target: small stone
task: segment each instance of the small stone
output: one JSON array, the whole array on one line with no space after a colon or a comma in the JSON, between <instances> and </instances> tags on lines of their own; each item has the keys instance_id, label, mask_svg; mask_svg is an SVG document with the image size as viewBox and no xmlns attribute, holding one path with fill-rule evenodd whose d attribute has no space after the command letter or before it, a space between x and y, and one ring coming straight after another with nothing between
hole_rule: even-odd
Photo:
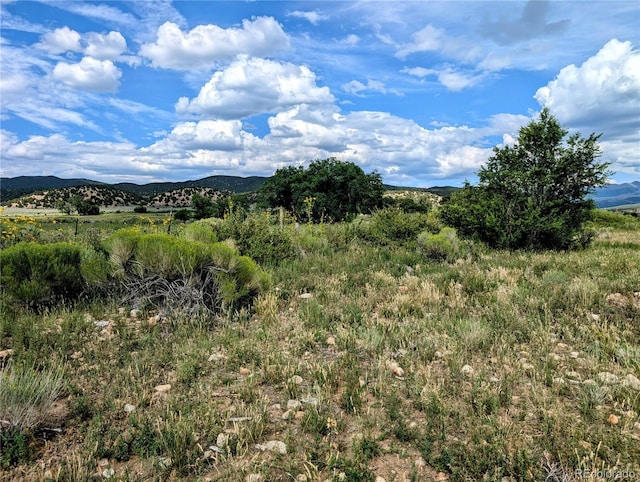
<instances>
[{"instance_id":1,"label":"small stone","mask_svg":"<svg viewBox=\"0 0 640 482\"><path fill-rule=\"evenodd\" d=\"M587 379L582 382L582 384L588 386L597 386L597 382L595 380L591 379Z\"/></svg>"},{"instance_id":2,"label":"small stone","mask_svg":"<svg viewBox=\"0 0 640 482\"><path fill-rule=\"evenodd\" d=\"M489 378L489 381L492 383L499 383L500 381L499 377L493 376Z\"/></svg>"},{"instance_id":3,"label":"small stone","mask_svg":"<svg viewBox=\"0 0 640 482\"><path fill-rule=\"evenodd\" d=\"M139 313L140 313L140 310L136 309L131 309L129 315L132 318L137 318Z\"/></svg>"},{"instance_id":4,"label":"small stone","mask_svg":"<svg viewBox=\"0 0 640 482\"><path fill-rule=\"evenodd\" d=\"M579 355L579 352L575 351L571 351L569 354L570 358L575 359L577 359Z\"/></svg>"},{"instance_id":5,"label":"small stone","mask_svg":"<svg viewBox=\"0 0 640 482\"><path fill-rule=\"evenodd\" d=\"M264 482L265 478L262 474L255 473L251 473L253 474L248 474L245 479L245 482Z\"/></svg>"},{"instance_id":6,"label":"small stone","mask_svg":"<svg viewBox=\"0 0 640 482\"><path fill-rule=\"evenodd\" d=\"M126 311L124 307L119 307L118 310L118 314L120 315L124 315Z\"/></svg>"},{"instance_id":7,"label":"small stone","mask_svg":"<svg viewBox=\"0 0 640 482\"><path fill-rule=\"evenodd\" d=\"M549 353L548 358L553 361L555 361L557 362L562 360L562 356L559 355L555 353Z\"/></svg>"},{"instance_id":8,"label":"small stone","mask_svg":"<svg viewBox=\"0 0 640 482\"><path fill-rule=\"evenodd\" d=\"M553 379L553 383L556 384L565 384L565 381L563 377L554 377Z\"/></svg>"},{"instance_id":9,"label":"small stone","mask_svg":"<svg viewBox=\"0 0 640 482\"><path fill-rule=\"evenodd\" d=\"M283 455L287 453L287 448L285 443L280 441L275 440L271 440L263 444L257 444L256 446L259 450L275 452L279 453Z\"/></svg>"},{"instance_id":10,"label":"small stone","mask_svg":"<svg viewBox=\"0 0 640 482\"><path fill-rule=\"evenodd\" d=\"M171 384L162 384L157 386L153 389L159 394L165 394L169 392L171 388Z\"/></svg>"},{"instance_id":11,"label":"small stone","mask_svg":"<svg viewBox=\"0 0 640 482\"><path fill-rule=\"evenodd\" d=\"M438 482L444 482L448 481L448 477L445 473L441 472L438 472L435 477L435 481Z\"/></svg>"},{"instance_id":12,"label":"small stone","mask_svg":"<svg viewBox=\"0 0 640 482\"><path fill-rule=\"evenodd\" d=\"M304 299L308 299L312 298L313 295L310 293L303 293L299 295L299 298Z\"/></svg>"},{"instance_id":13,"label":"small stone","mask_svg":"<svg viewBox=\"0 0 640 482\"><path fill-rule=\"evenodd\" d=\"M250 374L251 372L250 370L244 367L241 367L239 370L239 374L242 376L246 376Z\"/></svg>"},{"instance_id":14,"label":"small stone","mask_svg":"<svg viewBox=\"0 0 640 482\"><path fill-rule=\"evenodd\" d=\"M461 374L462 373L467 376L471 376L473 374L474 370L470 365L464 365L461 370Z\"/></svg>"},{"instance_id":15,"label":"small stone","mask_svg":"<svg viewBox=\"0 0 640 482\"><path fill-rule=\"evenodd\" d=\"M557 343L555 348L557 352L558 351L568 351L570 348L570 346L564 343L560 342L558 343Z\"/></svg>"},{"instance_id":16,"label":"small stone","mask_svg":"<svg viewBox=\"0 0 640 482\"><path fill-rule=\"evenodd\" d=\"M294 375L288 379L288 382L292 384L298 385L302 384L303 380L303 378L302 377L298 375Z\"/></svg>"},{"instance_id":17,"label":"small stone","mask_svg":"<svg viewBox=\"0 0 640 482\"><path fill-rule=\"evenodd\" d=\"M534 369L535 368L533 364L529 363L522 363L522 368L527 372L532 372Z\"/></svg>"},{"instance_id":18,"label":"small stone","mask_svg":"<svg viewBox=\"0 0 640 482\"><path fill-rule=\"evenodd\" d=\"M301 402L298 400L294 400L292 399L287 401L287 410L295 410L301 406Z\"/></svg>"},{"instance_id":19,"label":"small stone","mask_svg":"<svg viewBox=\"0 0 640 482\"><path fill-rule=\"evenodd\" d=\"M74 352L71 356L72 359L78 359L82 358L83 354L81 351L76 351L78 352Z\"/></svg>"},{"instance_id":20,"label":"small stone","mask_svg":"<svg viewBox=\"0 0 640 482\"><path fill-rule=\"evenodd\" d=\"M219 353L215 353L211 355L210 355L208 359L209 362L216 362L221 361L227 358L226 355Z\"/></svg>"},{"instance_id":21,"label":"small stone","mask_svg":"<svg viewBox=\"0 0 640 482\"><path fill-rule=\"evenodd\" d=\"M440 359L444 358L445 354L438 350L434 352L434 357L438 359Z\"/></svg>"},{"instance_id":22,"label":"small stone","mask_svg":"<svg viewBox=\"0 0 640 482\"><path fill-rule=\"evenodd\" d=\"M136 411L136 406L131 404L126 403L124 407L124 411L127 413L132 413Z\"/></svg>"},{"instance_id":23,"label":"small stone","mask_svg":"<svg viewBox=\"0 0 640 482\"><path fill-rule=\"evenodd\" d=\"M148 318L147 322L148 326L152 326L150 327L156 326L158 320L156 316L152 316Z\"/></svg>"},{"instance_id":24,"label":"small stone","mask_svg":"<svg viewBox=\"0 0 640 482\"><path fill-rule=\"evenodd\" d=\"M384 478L380 476L376 476L375 481L376 482L386 482L386 478L385 480Z\"/></svg>"},{"instance_id":25,"label":"small stone","mask_svg":"<svg viewBox=\"0 0 640 482\"><path fill-rule=\"evenodd\" d=\"M290 419L292 414L292 410L285 410L287 411L283 412L282 417L283 420L288 420Z\"/></svg>"},{"instance_id":26,"label":"small stone","mask_svg":"<svg viewBox=\"0 0 640 482\"><path fill-rule=\"evenodd\" d=\"M336 341L334 337L333 336L329 336L326 340L326 344L330 346L334 346L336 345Z\"/></svg>"},{"instance_id":27,"label":"small stone","mask_svg":"<svg viewBox=\"0 0 640 482\"><path fill-rule=\"evenodd\" d=\"M294 417L297 420L301 420L304 416L304 412L305 411L299 410L295 412Z\"/></svg>"},{"instance_id":28,"label":"small stone","mask_svg":"<svg viewBox=\"0 0 640 482\"><path fill-rule=\"evenodd\" d=\"M617 415L611 414L610 414L607 420L611 425L617 425L619 422L619 418Z\"/></svg>"},{"instance_id":29,"label":"small stone","mask_svg":"<svg viewBox=\"0 0 640 482\"><path fill-rule=\"evenodd\" d=\"M595 313L591 313L590 315L593 321L597 321L596 322L600 320L600 315Z\"/></svg>"},{"instance_id":30,"label":"small stone","mask_svg":"<svg viewBox=\"0 0 640 482\"><path fill-rule=\"evenodd\" d=\"M603 383L608 384L614 384L618 382L618 376L612 373L608 372L601 372L597 374L598 379Z\"/></svg>"},{"instance_id":31,"label":"small stone","mask_svg":"<svg viewBox=\"0 0 640 482\"><path fill-rule=\"evenodd\" d=\"M98 461L98 466L101 467L106 467L110 464L109 463L108 459L104 458Z\"/></svg>"},{"instance_id":32,"label":"small stone","mask_svg":"<svg viewBox=\"0 0 640 482\"><path fill-rule=\"evenodd\" d=\"M108 320L102 320L94 322L94 325L99 328L104 328L109 326L110 325L110 321Z\"/></svg>"},{"instance_id":33,"label":"small stone","mask_svg":"<svg viewBox=\"0 0 640 482\"><path fill-rule=\"evenodd\" d=\"M404 378L404 370L400 366L396 366L393 370L392 373L394 377L399 378Z\"/></svg>"},{"instance_id":34,"label":"small stone","mask_svg":"<svg viewBox=\"0 0 640 482\"><path fill-rule=\"evenodd\" d=\"M115 471L114 469L109 467L109 468L104 469L102 472L102 476L105 478L109 479L115 476Z\"/></svg>"},{"instance_id":35,"label":"small stone","mask_svg":"<svg viewBox=\"0 0 640 482\"><path fill-rule=\"evenodd\" d=\"M623 385L627 386L636 391L640 391L640 381L637 377L632 374L628 374L624 379L623 381Z\"/></svg>"},{"instance_id":36,"label":"small stone","mask_svg":"<svg viewBox=\"0 0 640 482\"><path fill-rule=\"evenodd\" d=\"M44 473L44 478L47 479L53 479L53 472L51 470L47 469Z\"/></svg>"}]
</instances>

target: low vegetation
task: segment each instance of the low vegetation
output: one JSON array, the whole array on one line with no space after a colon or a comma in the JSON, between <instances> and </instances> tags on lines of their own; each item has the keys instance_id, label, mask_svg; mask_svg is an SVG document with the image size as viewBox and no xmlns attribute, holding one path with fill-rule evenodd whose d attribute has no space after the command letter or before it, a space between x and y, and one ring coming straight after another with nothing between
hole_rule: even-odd
<instances>
[{"instance_id":1,"label":"low vegetation","mask_svg":"<svg viewBox=\"0 0 640 482\"><path fill-rule=\"evenodd\" d=\"M633 218L597 210L590 228L597 233L589 249L567 252L496 251L460 238L432 213L405 213L389 207L389 211L336 224L297 224L293 217L261 213L184 223L158 220L124 214L81 225L77 235L62 217L25 223L34 240L1 251L4 258L16 250L79 249L83 295L35 311L27 304L18 306L4 281L0 325L2 478L34 480L148 480L374 480L378 476L390 480L600 480L588 473L640 474L640 324L640 224ZM169 309L196 297L177 297L170 303L150 299L156 288L125 297L150 277L164 280L164 292L180 292L171 283L205 273L207 265L249 283L233 286L231 303L202 312ZM41 398L9 390L20 376L43 393ZM15 407L28 407L31 399L35 416L28 424L16 425ZM376 217L394 220L406 238L379 229ZM263 242L261 268L243 256ZM129 229L118 232L126 219Z\"/></svg>"}]
</instances>

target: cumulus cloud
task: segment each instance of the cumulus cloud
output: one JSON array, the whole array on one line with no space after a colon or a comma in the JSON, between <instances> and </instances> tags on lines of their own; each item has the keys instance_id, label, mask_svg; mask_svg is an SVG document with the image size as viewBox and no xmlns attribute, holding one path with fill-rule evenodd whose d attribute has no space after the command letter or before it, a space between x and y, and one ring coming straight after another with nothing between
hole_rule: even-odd
<instances>
[{"instance_id":1,"label":"cumulus cloud","mask_svg":"<svg viewBox=\"0 0 640 482\"><path fill-rule=\"evenodd\" d=\"M591 132L603 133L601 145L605 159L615 164L617 170L635 176L640 174L637 163L640 140L640 54L631 43L612 39L580 66L570 65L562 69L554 80L537 90L535 98L544 107L548 107L561 122L571 128L586 130L585 135Z\"/></svg>"},{"instance_id":2,"label":"cumulus cloud","mask_svg":"<svg viewBox=\"0 0 640 482\"><path fill-rule=\"evenodd\" d=\"M120 32L112 31L105 35L92 32L87 35L87 46L85 50L86 55L99 60L113 60L119 57L127 48L126 40Z\"/></svg>"},{"instance_id":3,"label":"cumulus cloud","mask_svg":"<svg viewBox=\"0 0 640 482\"><path fill-rule=\"evenodd\" d=\"M52 54L58 54L70 51L80 52L82 49L80 45L81 37L79 33L66 26L46 33L41 37L41 41L35 46L38 48Z\"/></svg>"},{"instance_id":4,"label":"cumulus cloud","mask_svg":"<svg viewBox=\"0 0 640 482\"><path fill-rule=\"evenodd\" d=\"M637 131L640 125L640 52L634 49L631 43L612 39L601 50L578 67L573 64L563 68L554 80L537 90L534 97L544 107L548 107L560 121L577 127L594 126L601 128L603 132L612 130Z\"/></svg>"},{"instance_id":5,"label":"cumulus cloud","mask_svg":"<svg viewBox=\"0 0 640 482\"><path fill-rule=\"evenodd\" d=\"M179 70L210 70L218 61L229 60L240 54L262 57L269 56L289 47L289 39L278 22L273 17L260 17L252 20L243 20L241 28L234 28L224 29L215 25L200 25L188 32L183 32L178 25L168 21L158 28L156 42L142 45L139 52L143 56L149 58L154 67Z\"/></svg>"},{"instance_id":6,"label":"cumulus cloud","mask_svg":"<svg viewBox=\"0 0 640 482\"><path fill-rule=\"evenodd\" d=\"M121 73L110 60L99 60L89 57L85 57L78 63L72 64L61 62L56 65L53 71L53 78L66 85L76 89L94 92L113 92L117 90Z\"/></svg>"},{"instance_id":7,"label":"cumulus cloud","mask_svg":"<svg viewBox=\"0 0 640 482\"><path fill-rule=\"evenodd\" d=\"M257 114L281 111L297 104L315 104L330 103L335 100L327 87L317 87L315 75L308 67L264 59L248 58L243 56L224 69L215 73L207 84L203 86L197 97L191 100L185 97L180 98L176 106L177 113L204 115L221 119L236 119L249 117Z\"/></svg>"}]
</instances>

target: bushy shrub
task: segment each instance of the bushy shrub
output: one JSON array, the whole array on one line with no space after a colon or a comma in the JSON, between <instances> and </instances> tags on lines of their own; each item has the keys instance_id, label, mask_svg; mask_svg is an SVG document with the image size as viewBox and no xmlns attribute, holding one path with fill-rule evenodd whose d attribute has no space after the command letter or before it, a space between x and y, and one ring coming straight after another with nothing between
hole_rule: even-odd
<instances>
[{"instance_id":1,"label":"bushy shrub","mask_svg":"<svg viewBox=\"0 0 640 482\"><path fill-rule=\"evenodd\" d=\"M120 230L107 241L114 273L122 280L128 300L139 306L151 305L165 312L190 313L202 312L213 313L230 310L248 302L269 284L268 275L260 269L252 259L241 255L227 243L204 243L162 234L143 234L133 230Z\"/></svg>"},{"instance_id":2,"label":"bushy shrub","mask_svg":"<svg viewBox=\"0 0 640 482\"><path fill-rule=\"evenodd\" d=\"M368 221L363 222L360 226L360 235L364 238L382 244L391 244L395 243L406 244L414 243L417 236L420 232L425 230L436 233L441 226L439 222L432 213L427 214L423 213L407 213L396 207L389 207L375 212Z\"/></svg>"},{"instance_id":3,"label":"bushy shrub","mask_svg":"<svg viewBox=\"0 0 640 482\"><path fill-rule=\"evenodd\" d=\"M455 230L445 226L439 233L435 234L428 231L424 231L418 235L418 247L421 253L430 260L437 261L453 261L461 257L464 253L466 246L457 236Z\"/></svg>"},{"instance_id":4,"label":"bushy shrub","mask_svg":"<svg viewBox=\"0 0 640 482\"><path fill-rule=\"evenodd\" d=\"M186 240L199 242L207 244L218 242L218 237L211 224L201 221L197 221L187 225L184 229L182 235Z\"/></svg>"},{"instance_id":5,"label":"bushy shrub","mask_svg":"<svg viewBox=\"0 0 640 482\"><path fill-rule=\"evenodd\" d=\"M266 211L262 213L252 213L245 217L232 213L225 219L211 224L220 240L232 239L242 254L248 256L261 264L276 263L281 260L294 258L297 253L292 237L291 226L280 226L278 221Z\"/></svg>"},{"instance_id":6,"label":"bushy shrub","mask_svg":"<svg viewBox=\"0 0 640 482\"><path fill-rule=\"evenodd\" d=\"M40 310L53 305L61 301L74 301L83 293L83 280L81 270L81 252L78 246L68 243L58 243L43 245L32 243L19 243L0 252L0 262L2 291L6 301L13 304L33 309Z\"/></svg>"}]
</instances>

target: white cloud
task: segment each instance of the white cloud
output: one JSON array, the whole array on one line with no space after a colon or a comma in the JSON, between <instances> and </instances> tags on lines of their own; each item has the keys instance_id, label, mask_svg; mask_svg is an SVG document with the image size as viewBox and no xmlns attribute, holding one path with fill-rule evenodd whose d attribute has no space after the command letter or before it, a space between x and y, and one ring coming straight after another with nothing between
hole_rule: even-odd
<instances>
[{"instance_id":1,"label":"white cloud","mask_svg":"<svg viewBox=\"0 0 640 482\"><path fill-rule=\"evenodd\" d=\"M110 60L97 60L90 57L84 57L78 64L70 64L63 62L58 63L53 70L53 78L73 88L83 90L94 92L113 92L117 90L121 73Z\"/></svg>"},{"instance_id":2,"label":"white cloud","mask_svg":"<svg viewBox=\"0 0 640 482\"><path fill-rule=\"evenodd\" d=\"M468 73L457 71L450 67L439 69L427 69L422 67L404 68L402 72L406 73L410 75L422 78L430 76L436 77L440 83L452 92L457 92L477 84L485 78L487 74L481 73Z\"/></svg>"},{"instance_id":3,"label":"white cloud","mask_svg":"<svg viewBox=\"0 0 640 482\"><path fill-rule=\"evenodd\" d=\"M631 42L623 42L613 39L603 46L601 50L578 67L570 65L562 69L554 80L537 90L535 98L544 107L548 107L560 121L579 127L586 126L597 126L604 131L614 129L637 130L640 124L640 52L633 49Z\"/></svg>"},{"instance_id":4,"label":"white cloud","mask_svg":"<svg viewBox=\"0 0 640 482\"><path fill-rule=\"evenodd\" d=\"M360 95L360 93L364 91L375 92L386 94L391 93L397 95L403 95L396 89L386 89L384 82L376 80L368 79L367 84L363 84L363 83L357 80L353 80L347 83L342 85L342 88L345 92L356 95Z\"/></svg>"},{"instance_id":5,"label":"white cloud","mask_svg":"<svg viewBox=\"0 0 640 482\"><path fill-rule=\"evenodd\" d=\"M52 32L48 32L41 37L41 41L35 46L39 49L44 50L52 54L58 54L70 51L78 52L82 50L80 43L81 37L79 33L66 26L57 29Z\"/></svg>"},{"instance_id":6,"label":"white cloud","mask_svg":"<svg viewBox=\"0 0 640 482\"><path fill-rule=\"evenodd\" d=\"M444 34L444 31L429 24L412 35L412 42L409 43L401 47L396 53L396 57L403 59L412 53L432 51L438 51L441 47Z\"/></svg>"},{"instance_id":7,"label":"white cloud","mask_svg":"<svg viewBox=\"0 0 640 482\"><path fill-rule=\"evenodd\" d=\"M119 57L127 48L126 40L120 32L112 31L105 35L92 32L87 35L87 42L88 44L85 50L86 55L99 60L113 60Z\"/></svg>"},{"instance_id":8,"label":"white cloud","mask_svg":"<svg viewBox=\"0 0 640 482\"><path fill-rule=\"evenodd\" d=\"M297 104L315 104L330 103L335 100L327 87L317 87L314 73L305 66L301 66L262 59L248 58L243 56L223 70L216 72L208 83L202 87L197 97L192 100L182 96L176 106L177 112L183 114L199 114L221 119L237 119L263 113L281 111Z\"/></svg>"},{"instance_id":9,"label":"white cloud","mask_svg":"<svg viewBox=\"0 0 640 482\"><path fill-rule=\"evenodd\" d=\"M341 43L346 45L355 46L360 42L361 38L357 35L353 34L349 34L347 37L342 40L341 39Z\"/></svg>"},{"instance_id":10,"label":"white cloud","mask_svg":"<svg viewBox=\"0 0 640 482\"><path fill-rule=\"evenodd\" d=\"M592 132L603 133L601 144L604 159L614 163L616 170L638 176L640 171L637 163L640 141L640 53L631 43L612 39L580 66L570 65L562 69L554 80L537 90L535 98L544 107L548 107L561 123L570 128L579 129L585 136Z\"/></svg>"},{"instance_id":11,"label":"white cloud","mask_svg":"<svg viewBox=\"0 0 640 482\"><path fill-rule=\"evenodd\" d=\"M312 11L294 11L288 14L288 15L293 17L302 18L308 21L313 25L317 25L320 21L327 20L329 17L316 10Z\"/></svg>"},{"instance_id":12,"label":"white cloud","mask_svg":"<svg viewBox=\"0 0 640 482\"><path fill-rule=\"evenodd\" d=\"M211 70L218 61L229 60L240 54L245 54L255 56L269 56L289 47L289 39L278 22L271 17L259 17L251 21L245 19L242 23L242 28L234 28L224 29L214 25L200 25L185 33L175 23L167 22L158 28L156 43L145 43L140 49L140 54L150 59L154 67L181 70Z\"/></svg>"}]
</instances>

